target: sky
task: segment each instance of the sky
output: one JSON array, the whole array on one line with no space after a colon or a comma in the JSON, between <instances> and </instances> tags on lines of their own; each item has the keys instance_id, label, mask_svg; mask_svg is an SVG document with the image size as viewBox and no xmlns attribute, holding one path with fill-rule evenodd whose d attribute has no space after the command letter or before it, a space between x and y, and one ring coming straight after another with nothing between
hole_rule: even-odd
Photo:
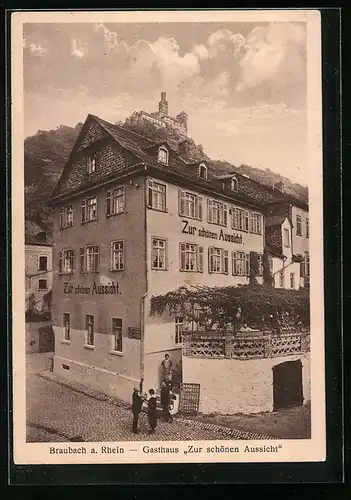
<instances>
[{"instance_id":1,"label":"sky","mask_svg":"<svg viewBox=\"0 0 351 500\"><path fill-rule=\"evenodd\" d=\"M53 129L62 124L72 126L85 121L89 112L112 122L123 120L135 110L157 111L161 92L166 91L169 104L169 114L174 116L184 109L188 115L188 135L204 147L205 152L213 159L226 160L236 165L244 163L263 169L268 168L304 185L307 177L306 40L305 24L284 22L266 23L180 23L176 23L50 24L25 23L23 37L24 98L24 136L33 135L39 130Z\"/></svg>"}]
</instances>

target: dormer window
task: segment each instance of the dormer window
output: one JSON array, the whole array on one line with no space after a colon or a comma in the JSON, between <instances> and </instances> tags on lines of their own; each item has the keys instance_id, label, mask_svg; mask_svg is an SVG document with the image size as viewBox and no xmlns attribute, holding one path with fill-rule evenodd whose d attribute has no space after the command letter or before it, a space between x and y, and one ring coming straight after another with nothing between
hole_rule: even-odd
<instances>
[{"instance_id":1,"label":"dormer window","mask_svg":"<svg viewBox=\"0 0 351 500\"><path fill-rule=\"evenodd\" d=\"M203 163L202 162L199 166L199 177L206 179L207 179L207 166Z\"/></svg>"},{"instance_id":2,"label":"dormer window","mask_svg":"<svg viewBox=\"0 0 351 500\"><path fill-rule=\"evenodd\" d=\"M164 147L160 147L158 150L158 161L166 165L168 165L169 161L169 151Z\"/></svg>"},{"instance_id":3,"label":"dormer window","mask_svg":"<svg viewBox=\"0 0 351 500\"><path fill-rule=\"evenodd\" d=\"M231 180L231 190L237 192L238 192L238 181L236 177L233 177Z\"/></svg>"},{"instance_id":4,"label":"dormer window","mask_svg":"<svg viewBox=\"0 0 351 500\"><path fill-rule=\"evenodd\" d=\"M87 170L88 174L91 174L95 172L96 170L97 163L97 159L96 154L93 154L87 157Z\"/></svg>"}]
</instances>

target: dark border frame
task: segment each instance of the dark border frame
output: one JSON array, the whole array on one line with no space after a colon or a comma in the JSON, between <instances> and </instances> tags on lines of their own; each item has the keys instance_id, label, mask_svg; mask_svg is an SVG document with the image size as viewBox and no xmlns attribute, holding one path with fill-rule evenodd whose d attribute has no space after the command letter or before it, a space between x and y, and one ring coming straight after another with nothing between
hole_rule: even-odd
<instances>
[{"instance_id":1,"label":"dark border frame","mask_svg":"<svg viewBox=\"0 0 351 500\"><path fill-rule=\"evenodd\" d=\"M94 485L196 484L285 483L339 483L343 481L343 395L341 356L342 352L341 321L341 263L341 159L340 142L341 136L340 123L341 117L340 74L341 70L340 59L341 28L340 9L321 9L322 29L323 99L324 222L325 294L326 357L327 443L327 461L319 463L210 464L114 465L14 465L12 459L12 388L11 365L12 350L11 313L11 188L11 128L10 41L11 37L10 26L12 10L6 11L6 20L7 30L6 45L7 72L6 76L7 140L6 150L7 168L7 204L8 210L7 231L7 264L8 330L9 334L7 363L8 369L8 410L7 414L9 427L8 462L8 480L11 485ZM61 10L50 8L42 10Z\"/></svg>"}]
</instances>

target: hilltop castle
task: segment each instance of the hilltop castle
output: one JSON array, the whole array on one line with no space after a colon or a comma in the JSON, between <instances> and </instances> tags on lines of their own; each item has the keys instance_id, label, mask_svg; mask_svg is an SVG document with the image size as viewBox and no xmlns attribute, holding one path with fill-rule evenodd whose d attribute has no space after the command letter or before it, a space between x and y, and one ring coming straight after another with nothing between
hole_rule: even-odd
<instances>
[{"instance_id":1,"label":"hilltop castle","mask_svg":"<svg viewBox=\"0 0 351 500\"><path fill-rule=\"evenodd\" d=\"M166 96L166 92L161 92L161 99L158 108L159 108L158 112L150 113L144 112L146 111L134 112L127 120L128 123L150 122L158 127L164 127L168 126L176 130L180 133L186 136L187 134L187 127L188 115L182 110L176 117L168 116L168 102Z\"/></svg>"}]
</instances>

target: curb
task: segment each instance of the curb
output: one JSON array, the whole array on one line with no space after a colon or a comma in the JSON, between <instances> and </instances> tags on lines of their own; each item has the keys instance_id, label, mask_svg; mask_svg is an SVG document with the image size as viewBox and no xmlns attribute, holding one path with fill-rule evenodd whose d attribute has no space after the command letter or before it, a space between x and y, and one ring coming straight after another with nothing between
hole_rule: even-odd
<instances>
[{"instance_id":1,"label":"curb","mask_svg":"<svg viewBox=\"0 0 351 500\"><path fill-rule=\"evenodd\" d=\"M205 430L218 432L229 438L244 440L274 440L274 437L262 434L241 430L234 429L216 424L212 424L190 419L184 418L180 416L174 415L173 419L191 427ZM97 400L105 401L114 405L115 406L130 410L131 405L116 398L111 397L78 383L65 380L49 371L46 371L35 374L41 378L51 381Z\"/></svg>"}]
</instances>

